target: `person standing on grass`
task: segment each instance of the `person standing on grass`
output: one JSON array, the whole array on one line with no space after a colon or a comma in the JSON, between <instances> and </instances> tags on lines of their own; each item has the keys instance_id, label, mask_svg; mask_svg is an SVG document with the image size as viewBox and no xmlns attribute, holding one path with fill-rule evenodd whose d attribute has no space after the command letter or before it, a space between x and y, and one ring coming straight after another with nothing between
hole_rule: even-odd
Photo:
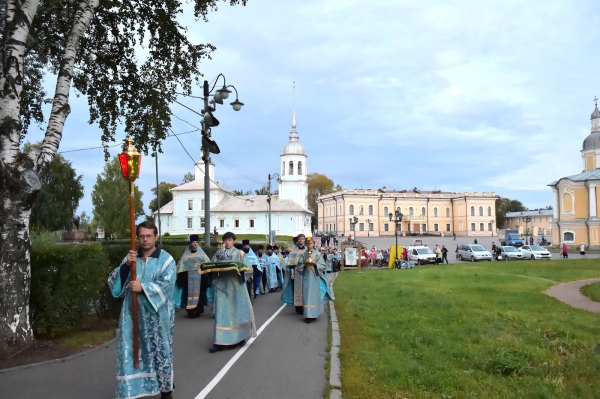
<instances>
[{"instance_id":1,"label":"person standing on grass","mask_svg":"<svg viewBox=\"0 0 600 399\"><path fill-rule=\"evenodd\" d=\"M447 257L448 251L444 244L443 246L442 244L441 252L442 254L442 264L443 264L445 260L446 265L447 264L449 264L448 258Z\"/></svg>"},{"instance_id":2,"label":"person standing on grass","mask_svg":"<svg viewBox=\"0 0 600 399\"><path fill-rule=\"evenodd\" d=\"M209 302L213 302L213 309L215 316L213 339L213 346L208 350L211 354L222 350L229 349L244 345L246 341L252 337L257 337L253 310L248 291L245 286L247 280L252 274L251 270L241 274L236 269L209 273L209 281L211 285L207 295ZM223 248L219 249L212 258L212 262L242 262L249 266L249 262L244 262L245 253L234 247L235 233L227 232L222 236Z\"/></svg>"},{"instance_id":3,"label":"person standing on grass","mask_svg":"<svg viewBox=\"0 0 600 399\"><path fill-rule=\"evenodd\" d=\"M581 243L580 248L580 254L582 258L587 258L585 250L585 246L584 243Z\"/></svg>"},{"instance_id":4,"label":"person standing on grass","mask_svg":"<svg viewBox=\"0 0 600 399\"><path fill-rule=\"evenodd\" d=\"M174 307L173 300L176 275L176 263L170 254L156 246L158 230L154 223L148 221L140 223L135 229L139 245L138 251L130 250L120 265L109 274L108 283L113 297L124 298L117 333L117 349L116 372L117 380L116 399L130 399L161 394L162 399L172 398L173 385L173 364L172 341L174 326ZM139 347L138 353L133 353L132 292L137 292L138 339ZM131 262L136 262L136 281L131 280ZM139 357L139 368L134 368L134 357Z\"/></svg>"},{"instance_id":5,"label":"person standing on grass","mask_svg":"<svg viewBox=\"0 0 600 399\"><path fill-rule=\"evenodd\" d=\"M177 272L176 285L174 295L174 304L176 308L185 308L189 318L198 318L204 311L204 307L207 303L206 295L207 281L207 277L200 274L200 267L204 263L211 260L199 246L199 236L194 234L189 237L191 242L185 250L177 265Z\"/></svg>"}]
</instances>

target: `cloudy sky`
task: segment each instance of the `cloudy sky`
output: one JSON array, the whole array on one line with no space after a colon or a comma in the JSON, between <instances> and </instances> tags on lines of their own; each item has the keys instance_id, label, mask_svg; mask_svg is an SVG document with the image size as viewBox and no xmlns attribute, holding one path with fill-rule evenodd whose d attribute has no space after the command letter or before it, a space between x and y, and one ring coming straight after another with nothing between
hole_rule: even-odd
<instances>
[{"instance_id":1,"label":"cloudy sky","mask_svg":"<svg viewBox=\"0 0 600 399\"><path fill-rule=\"evenodd\" d=\"M210 15L208 23L186 20L194 41L213 43L218 49L202 67L209 82L221 72L237 87L244 107L239 113L226 106L218 109L216 115L222 124L212 131L222 153L214 158L217 181L231 189L257 189L266 183L268 173L279 172L279 154L291 131L292 82L296 82L295 101L300 141L307 147L309 172L323 173L345 188L373 188L463 191L495 191L498 195L518 199L531 208L553 204L549 182L582 171L580 152L583 139L589 134L594 95L600 95L596 55L599 40L593 17L600 12L600 3L582 0L574 4L566 1L476 1L348 0L249 0L247 7L221 5L218 11ZM86 123L88 117L86 99L71 97L73 112L68 118L59 152L100 145L100 129ZM180 183L185 172L193 172L194 164L176 139L168 138L159 157L159 180ZM91 213L91 193L97 176L105 165L101 149L63 153L83 176L86 192L79 209ZM140 184L147 207L155 180L154 158L144 157ZM198 160L200 137L198 132L179 136L186 149ZM174 114L198 127L200 117L175 105ZM202 106L199 99L181 97L182 103L199 110ZM184 122L175 121L174 132L194 130ZM37 141L42 136L34 131L27 139Z\"/></svg>"}]
</instances>

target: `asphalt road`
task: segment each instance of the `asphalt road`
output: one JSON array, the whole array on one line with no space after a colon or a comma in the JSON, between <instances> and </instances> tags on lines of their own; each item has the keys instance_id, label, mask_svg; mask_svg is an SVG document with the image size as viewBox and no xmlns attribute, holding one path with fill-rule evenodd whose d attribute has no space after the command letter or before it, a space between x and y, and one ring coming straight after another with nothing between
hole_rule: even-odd
<instances>
[{"instance_id":1,"label":"asphalt road","mask_svg":"<svg viewBox=\"0 0 600 399\"><path fill-rule=\"evenodd\" d=\"M452 237L416 236L418 237L398 237L398 245L406 246L411 245L415 239L422 239L424 244L428 246L433 250L436 244L445 245L449 249L448 257L449 263L460 263L465 262L456 260L455 252L456 246L468 243L473 243L475 238L477 239L478 243L482 245L490 251L493 243L499 245L498 237L458 237L454 242ZM374 246L378 249L385 249L395 244L395 237L358 237L358 241L366 244L369 249ZM562 259L556 248L549 248L553 260L558 260ZM574 250L570 249L569 255L569 259L580 259L579 250ZM587 258L600 258L600 254L594 253L592 254L587 254ZM538 237L534 237L536 243Z\"/></svg>"},{"instance_id":2,"label":"asphalt road","mask_svg":"<svg viewBox=\"0 0 600 399\"><path fill-rule=\"evenodd\" d=\"M292 307L285 307L271 322L245 351L205 398L321 398L326 384L325 372L328 318L324 313L315 323L305 324L301 315L297 315ZM0 397L8 399L54 398L71 399L114 399L116 344L112 344L107 347L75 359L0 374ZM208 349L212 344L214 318L206 306L205 312L200 319L188 319L184 311L177 311L174 340L174 379L176 387L173 398L182 399L195 398L211 381L236 353L238 349L209 354ZM257 298L253 303L258 330L281 306L280 291Z\"/></svg>"}]
</instances>

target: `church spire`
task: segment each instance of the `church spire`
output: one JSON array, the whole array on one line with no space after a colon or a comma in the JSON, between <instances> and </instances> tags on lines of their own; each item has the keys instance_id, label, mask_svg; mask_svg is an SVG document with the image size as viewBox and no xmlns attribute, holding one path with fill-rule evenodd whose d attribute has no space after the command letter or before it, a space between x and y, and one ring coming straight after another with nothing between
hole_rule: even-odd
<instances>
[{"instance_id":1,"label":"church spire","mask_svg":"<svg viewBox=\"0 0 600 399\"><path fill-rule=\"evenodd\" d=\"M295 131L296 131L296 127L297 125L296 121L295 106L295 82L293 82L293 106L292 125L292 130Z\"/></svg>"},{"instance_id":2,"label":"church spire","mask_svg":"<svg viewBox=\"0 0 600 399\"><path fill-rule=\"evenodd\" d=\"M592 114L591 117L592 120L596 119L600 119L600 110L598 109L597 102L598 98L596 97L594 98L595 104L595 109Z\"/></svg>"}]
</instances>

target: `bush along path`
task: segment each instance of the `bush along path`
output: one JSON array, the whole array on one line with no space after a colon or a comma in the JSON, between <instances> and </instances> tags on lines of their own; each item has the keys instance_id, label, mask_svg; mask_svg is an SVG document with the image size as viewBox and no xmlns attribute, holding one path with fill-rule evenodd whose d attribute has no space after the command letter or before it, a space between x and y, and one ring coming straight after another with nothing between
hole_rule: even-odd
<instances>
[{"instance_id":1,"label":"bush along path","mask_svg":"<svg viewBox=\"0 0 600 399\"><path fill-rule=\"evenodd\" d=\"M562 284L552 287L546 291L546 294L576 308L585 310L596 313L600 313L600 303L592 301L591 299L581 293L581 288L588 285L600 282L600 278L580 280Z\"/></svg>"}]
</instances>

